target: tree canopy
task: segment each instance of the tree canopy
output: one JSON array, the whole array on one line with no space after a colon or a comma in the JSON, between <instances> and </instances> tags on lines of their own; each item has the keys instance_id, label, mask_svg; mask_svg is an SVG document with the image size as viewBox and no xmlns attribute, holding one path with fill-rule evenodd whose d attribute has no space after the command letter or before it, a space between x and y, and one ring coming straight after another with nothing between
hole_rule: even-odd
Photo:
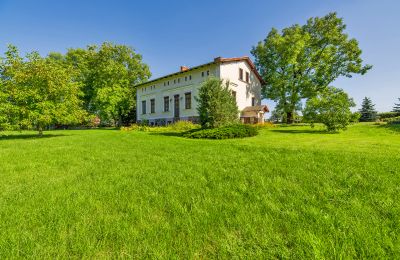
<instances>
[{"instance_id":1,"label":"tree canopy","mask_svg":"<svg viewBox=\"0 0 400 260\"><path fill-rule=\"evenodd\" d=\"M395 104L393 108L392 112L396 112L400 113L400 103L395 103ZM400 98L397 99L400 101Z\"/></svg>"},{"instance_id":2,"label":"tree canopy","mask_svg":"<svg viewBox=\"0 0 400 260\"><path fill-rule=\"evenodd\" d=\"M375 110L375 106L370 98L366 97L365 97L362 102L361 108L359 111L361 115L360 120L362 122L372 122L376 120L377 116L377 111Z\"/></svg>"},{"instance_id":3,"label":"tree canopy","mask_svg":"<svg viewBox=\"0 0 400 260\"><path fill-rule=\"evenodd\" d=\"M27 55L25 59L19 55L18 50L15 46L10 45L6 53L6 57L1 60L0 69L1 80L0 87L0 127L3 129L37 129L41 135L43 128L51 124L73 124L85 121L86 114L81 105L82 103L80 96L82 95L80 83L73 80L74 74L74 70L70 67L64 66L50 59L42 58L37 52L33 52Z\"/></svg>"},{"instance_id":4,"label":"tree canopy","mask_svg":"<svg viewBox=\"0 0 400 260\"><path fill-rule=\"evenodd\" d=\"M91 113L99 116L102 120L119 126L125 121L130 121L135 120L136 98L136 90L134 86L147 80L151 75L149 68L142 60L141 55L136 53L133 48L123 45L117 45L109 43L104 43L100 46L91 45L84 49L69 49L62 61L72 66L78 71L77 80L83 84L84 97L83 97L85 109ZM52 54L56 59L60 60L60 58Z\"/></svg>"},{"instance_id":5,"label":"tree canopy","mask_svg":"<svg viewBox=\"0 0 400 260\"><path fill-rule=\"evenodd\" d=\"M372 66L363 64L361 57L361 50L356 39L350 38L345 32L346 26L341 18L337 17L337 13L330 13L323 17L310 18L304 26L296 24L284 29L280 32L273 27L263 42L259 42L257 46L253 47L251 52L255 57L255 64L266 83L262 89L263 96L277 102L277 106L287 114L288 123L292 123L295 110L299 107L302 100L314 97L326 90L331 83L340 76L350 77L354 74L365 74Z\"/></svg>"},{"instance_id":6,"label":"tree canopy","mask_svg":"<svg viewBox=\"0 0 400 260\"><path fill-rule=\"evenodd\" d=\"M208 78L202 85L199 90L199 93L197 98L198 104L197 110L199 114L200 120L202 127L207 128L214 128L227 125L238 122L238 118L239 112L236 102L229 89L229 82L224 83L222 80L215 78Z\"/></svg>"},{"instance_id":7,"label":"tree canopy","mask_svg":"<svg viewBox=\"0 0 400 260\"><path fill-rule=\"evenodd\" d=\"M345 129L350 123L353 119L354 114L351 112L350 108L355 106L353 99L349 98L347 94L341 89L336 88L332 87L328 87L317 95L307 100L305 109L303 111L303 115L304 119L312 124L312 127L316 123L322 123L326 126L327 130L331 132L340 130Z\"/></svg>"}]
</instances>

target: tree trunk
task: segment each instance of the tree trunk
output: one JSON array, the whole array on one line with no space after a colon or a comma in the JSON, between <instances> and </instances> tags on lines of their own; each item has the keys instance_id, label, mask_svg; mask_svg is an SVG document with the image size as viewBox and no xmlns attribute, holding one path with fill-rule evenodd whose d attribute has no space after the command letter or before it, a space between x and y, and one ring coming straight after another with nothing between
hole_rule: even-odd
<instances>
[{"instance_id":1,"label":"tree trunk","mask_svg":"<svg viewBox=\"0 0 400 260\"><path fill-rule=\"evenodd\" d=\"M292 112L287 112L286 115L286 120L287 122L285 123L289 124L293 124L294 120L294 113Z\"/></svg>"},{"instance_id":2,"label":"tree trunk","mask_svg":"<svg viewBox=\"0 0 400 260\"><path fill-rule=\"evenodd\" d=\"M41 138L43 135L43 129L40 125L38 128L38 134Z\"/></svg>"}]
</instances>

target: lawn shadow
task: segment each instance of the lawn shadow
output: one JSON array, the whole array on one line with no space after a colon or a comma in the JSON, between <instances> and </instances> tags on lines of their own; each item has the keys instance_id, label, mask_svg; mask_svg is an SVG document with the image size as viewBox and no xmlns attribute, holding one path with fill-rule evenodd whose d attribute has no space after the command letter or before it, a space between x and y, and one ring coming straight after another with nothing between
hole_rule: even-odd
<instances>
[{"instance_id":1,"label":"lawn shadow","mask_svg":"<svg viewBox=\"0 0 400 260\"><path fill-rule=\"evenodd\" d=\"M36 139L46 139L56 137L67 136L63 134L45 134L42 136L37 135L39 134L19 134L5 135L1 135L0 133L0 141L5 140L13 140Z\"/></svg>"},{"instance_id":2,"label":"lawn shadow","mask_svg":"<svg viewBox=\"0 0 400 260\"><path fill-rule=\"evenodd\" d=\"M182 137L185 132L150 132L150 135L154 135L169 136Z\"/></svg>"},{"instance_id":3,"label":"lawn shadow","mask_svg":"<svg viewBox=\"0 0 400 260\"><path fill-rule=\"evenodd\" d=\"M384 128L392 131L398 133L400 133L400 123L389 123L387 124L379 125L380 128Z\"/></svg>"},{"instance_id":4,"label":"lawn shadow","mask_svg":"<svg viewBox=\"0 0 400 260\"><path fill-rule=\"evenodd\" d=\"M283 130L279 129L274 129L271 131L275 132L291 134L333 134L336 132L329 132L325 130L319 130L305 129L301 130L295 129L287 129Z\"/></svg>"}]
</instances>

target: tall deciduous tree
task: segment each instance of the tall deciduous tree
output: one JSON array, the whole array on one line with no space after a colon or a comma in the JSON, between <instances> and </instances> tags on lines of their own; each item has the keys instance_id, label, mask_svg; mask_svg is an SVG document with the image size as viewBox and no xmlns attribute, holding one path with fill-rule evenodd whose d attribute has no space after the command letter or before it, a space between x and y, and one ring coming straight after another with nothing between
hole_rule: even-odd
<instances>
[{"instance_id":1,"label":"tall deciduous tree","mask_svg":"<svg viewBox=\"0 0 400 260\"><path fill-rule=\"evenodd\" d=\"M46 59L39 56L38 52L33 52L27 55L25 59L21 58L15 46L9 46L5 59L2 60L0 73L2 78L2 84L0 98L2 101L0 105L1 120L2 128L16 128L20 129L29 128L34 128L38 130L41 135L45 127L52 124L72 124L82 122L85 118L86 113L81 106L81 101L79 97L82 94L79 83L73 81L74 70L70 67L63 66L50 59Z\"/></svg>"},{"instance_id":2,"label":"tall deciduous tree","mask_svg":"<svg viewBox=\"0 0 400 260\"><path fill-rule=\"evenodd\" d=\"M273 28L263 42L259 42L251 51L255 58L255 63L266 84L262 90L264 97L277 101L277 105L285 111L288 123L293 122L293 116L296 108L302 100L314 97L323 91L336 79L341 76L350 77L354 74L365 74L372 66L362 64L361 53L357 40L351 39L345 32L346 26L341 18L337 17L336 13L331 13L321 18L317 17L309 19L305 25L301 26L297 24L279 31Z\"/></svg>"},{"instance_id":3,"label":"tall deciduous tree","mask_svg":"<svg viewBox=\"0 0 400 260\"><path fill-rule=\"evenodd\" d=\"M199 114L202 127L207 128L213 128L231 124L237 122L239 113L238 108L236 102L229 89L228 86L229 83L224 84L222 80L215 78L209 78L204 82L200 88L199 93L197 98L198 104L197 110Z\"/></svg>"},{"instance_id":4,"label":"tall deciduous tree","mask_svg":"<svg viewBox=\"0 0 400 260\"><path fill-rule=\"evenodd\" d=\"M366 97L365 97L362 102L362 105L360 110L359 111L361 115L360 120L362 122L371 122L375 121L377 116L377 112L374 107L376 107L375 106L370 98Z\"/></svg>"},{"instance_id":5,"label":"tall deciduous tree","mask_svg":"<svg viewBox=\"0 0 400 260\"><path fill-rule=\"evenodd\" d=\"M395 112L400 113L400 103L395 103L395 104L393 108L392 112ZM400 101L400 98L397 99Z\"/></svg>"},{"instance_id":6,"label":"tall deciduous tree","mask_svg":"<svg viewBox=\"0 0 400 260\"><path fill-rule=\"evenodd\" d=\"M134 86L147 80L151 75L148 66L142 62L142 57L131 48L124 45L116 45L109 43L105 43L100 46L88 46L87 49L69 49L65 59L68 64L72 64L79 72L77 80L83 83L84 97L84 104L86 109L91 113L98 115L102 120L111 122L115 125L121 125L124 120L128 117L133 117L132 113L136 108L136 104L135 100L136 94L136 90Z\"/></svg>"},{"instance_id":7,"label":"tall deciduous tree","mask_svg":"<svg viewBox=\"0 0 400 260\"><path fill-rule=\"evenodd\" d=\"M349 98L347 94L343 90L332 87L329 87L323 91L321 91L318 95L307 100L305 109L303 111L303 115L304 119L312 124L317 123L323 123L326 127L328 131L336 131L341 129L345 129L350 123L353 119L354 116L350 109L350 108L355 106L353 99Z\"/></svg>"}]
</instances>

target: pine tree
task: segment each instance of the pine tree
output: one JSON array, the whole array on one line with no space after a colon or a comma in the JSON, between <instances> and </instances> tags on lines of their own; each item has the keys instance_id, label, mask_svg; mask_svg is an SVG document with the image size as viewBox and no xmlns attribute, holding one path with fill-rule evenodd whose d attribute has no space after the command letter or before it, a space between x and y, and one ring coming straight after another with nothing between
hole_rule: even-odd
<instances>
[{"instance_id":1,"label":"pine tree","mask_svg":"<svg viewBox=\"0 0 400 260\"><path fill-rule=\"evenodd\" d=\"M394 105L392 112L395 112L400 113L400 103L395 103L395 107ZM400 98L397 99L400 101Z\"/></svg>"},{"instance_id":2,"label":"pine tree","mask_svg":"<svg viewBox=\"0 0 400 260\"><path fill-rule=\"evenodd\" d=\"M377 112L374 107L376 106L373 104L371 99L367 97L366 96L363 100L361 109L359 111L361 115L360 120L360 122L372 122L376 120Z\"/></svg>"}]
</instances>

